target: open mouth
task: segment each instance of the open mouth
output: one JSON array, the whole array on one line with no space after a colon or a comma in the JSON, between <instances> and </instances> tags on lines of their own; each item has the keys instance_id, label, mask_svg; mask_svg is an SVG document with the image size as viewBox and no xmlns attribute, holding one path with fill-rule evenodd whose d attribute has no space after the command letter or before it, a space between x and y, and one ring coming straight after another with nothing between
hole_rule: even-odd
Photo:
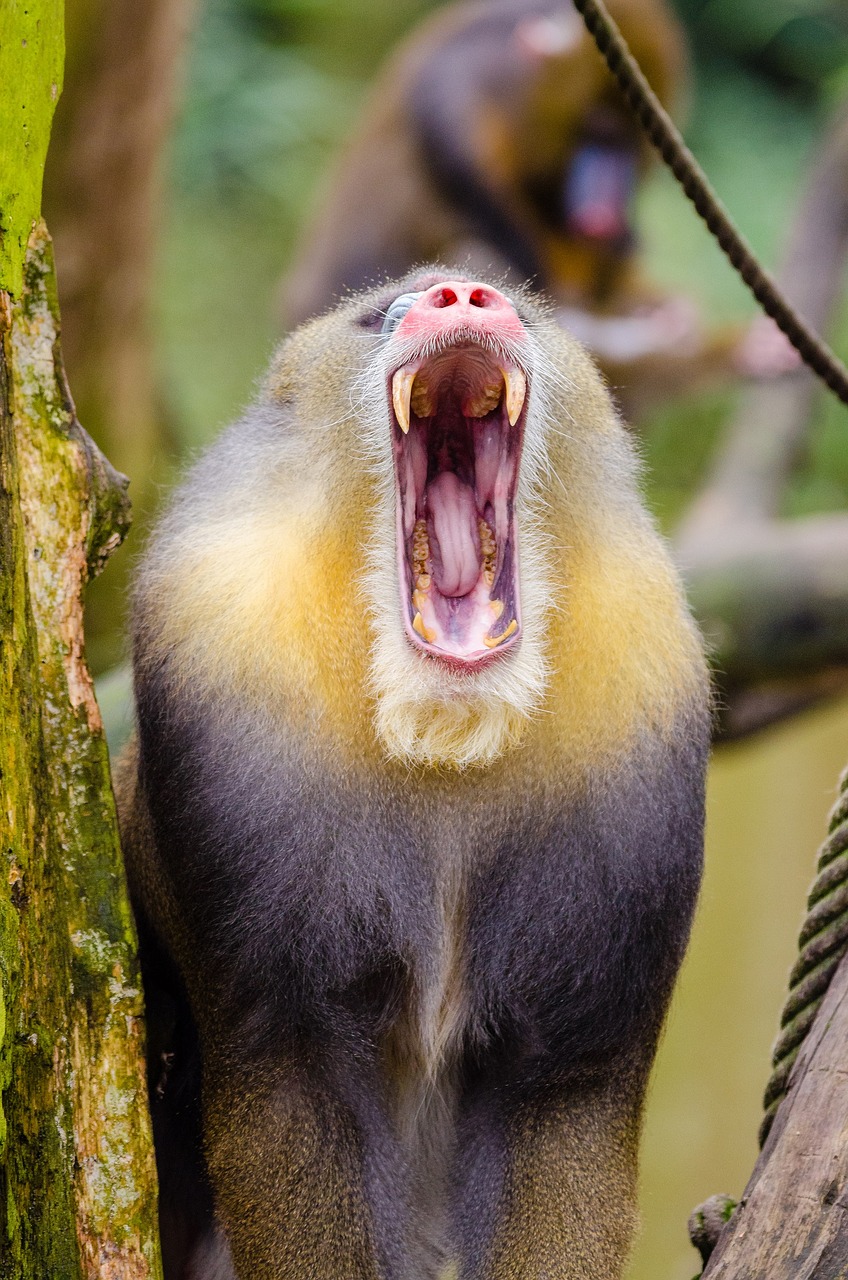
<instances>
[{"instance_id":1,"label":"open mouth","mask_svg":"<svg viewBox=\"0 0 848 1280\"><path fill-rule=\"evenodd\" d=\"M406 633L413 645L429 655L458 666L477 666L514 647L521 634L517 539L514 516L514 502L524 430L527 381L524 372L512 361L478 343L460 342L397 368L390 382L396 486L399 576Z\"/></svg>"}]
</instances>

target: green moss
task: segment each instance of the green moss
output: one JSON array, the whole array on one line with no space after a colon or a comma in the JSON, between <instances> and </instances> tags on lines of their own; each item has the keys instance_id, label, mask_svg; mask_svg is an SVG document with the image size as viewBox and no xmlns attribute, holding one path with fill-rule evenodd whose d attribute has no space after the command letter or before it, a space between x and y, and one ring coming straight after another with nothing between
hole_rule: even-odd
<instances>
[{"instance_id":1,"label":"green moss","mask_svg":"<svg viewBox=\"0 0 848 1280\"><path fill-rule=\"evenodd\" d=\"M0 1172L14 1189L20 1223L16 1262L7 1275L80 1276L79 1242L122 1252L128 1275L157 1277L155 1181L141 1061L141 994L134 933L121 864L106 745L68 634L81 625L82 556L95 565L120 538L127 518L124 490L73 417L56 363L59 322L50 241L42 227L32 240L24 278L27 294L15 309L12 339L16 441L26 465L21 470L27 546L39 552L26 558L25 605L29 643L35 638L37 654L29 653L32 717L24 735L33 759L16 776L27 818L36 826L15 851L32 904L19 929L24 962L16 997L8 1108L11 1158ZM13 700L22 686L8 686Z\"/></svg>"},{"instance_id":2,"label":"green moss","mask_svg":"<svg viewBox=\"0 0 848 1280\"><path fill-rule=\"evenodd\" d=\"M28 239L34 222L40 216L42 179L53 114L61 90L64 47L63 0L4 0L0 7L0 180L0 287L19 298L23 285L22 272Z\"/></svg>"},{"instance_id":3,"label":"green moss","mask_svg":"<svg viewBox=\"0 0 848 1280\"><path fill-rule=\"evenodd\" d=\"M3 1094L11 1078L9 1068L8 1055L0 1055L0 1161L3 1157L8 1128L4 1110L2 1106L2 1100ZM6 1032L6 1007L3 990L3 983L0 981L0 1045L4 1044Z\"/></svg>"},{"instance_id":4,"label":"green moss","mask_svg":"<svg viewBox=\"0 0 848 1280\"><path fill-rule=\"evenodd\" d=\"M26 295L13 307L8 382L14 391L14 421L5 402L0 413L0 449L9 481L0 487L0 555L12 571L0 577L0 745L6 801L0 813L6 864L0 883L0 964L6 1020L0 1055L5 1140L0 1161L0 1280L47 1276L54 1280L81 1280L84 1252L108 1250L117 1271L154 1280L160 1275L156 1236L155 1177L142 1071L141 1000L134 935L121 866L106 747L73 640L80 630L84 562L99 563L127 523L124 494L110 470L74 419L57 362L58 313L50 240L41 224L31 238L24 279Z\"/></svg>"}]
</instances>

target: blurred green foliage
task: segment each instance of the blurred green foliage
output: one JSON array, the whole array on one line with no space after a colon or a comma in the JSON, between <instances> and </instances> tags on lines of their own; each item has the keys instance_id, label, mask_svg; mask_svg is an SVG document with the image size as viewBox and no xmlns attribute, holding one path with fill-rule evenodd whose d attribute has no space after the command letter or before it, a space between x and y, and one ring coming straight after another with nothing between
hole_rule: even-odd
<instances>
[{"instance_id":1,"label":"blurred green foliage","mask_svg":"<svg viewBox=\"0 0 848 1280\"><path fill-rule=\"evenodd\" d=\"M245 403L279 333L274 314L275 291L305 217L320 195L320 179L353 123L371 77L390 48L434 4L419 0L205 0L190 51L183 110L172 145L168 204L160 265L156 329L165 394L178 439L187 450L205 441Z\"/></svg>"},{"instance_id":2,"label":"blurred green foliage","mask_svg":"<svg viewBox=\"0 0 848 1280\"><path fill-rule=\"evenodd\" d=\"M382 56L429 8L424 0L396 0L392 5L351 0L208 0L202 11L190 62L185 109L174 147L174 179L182 191L215 195L228 200L250 198L273 201L276 215L297 223L316 177L351 124L365 86Z\"/></svg>"},{"instance_id":3,"label":"blurred green foliage","mask_svg":"<svg viewBox=\"0 0 848 1280\"><path fill-rule=\"evenodd\" d=\"M185 109L174 151L174 179L183 191L211 192L228 199L249 195L273 199L296 221L316 176L349 126L364 88L388 49L437 3L430 0L207 0L201 11L190 62ZM848 88L848 9L843 0L676 0L676 6L688 29L700 84L731 81L733 97L756 96L765 86L796 97L810 108ZM692 123L695 138L710 113L699 109Z\"/></svg>"},{"instance_id":4,"label":"blurred green foliage","mask_svg":"<svg viewBox=\"0 0 848 1280\"><path fill-rule=\"evenodd\" d=\"M185 103L172 148L170 194L160 273L158 328L162 369L178 436L188 449L202 443L246 401L277 336L275 293L300 229L321 197L323 177L354 122L372 76L395 42L436 5L429 0L208 0L202 8L189 59ZM848 91L848 6L829 0L676 0L693 47L693 88L687 115L687 139L749 239L768 263L774 263L815 138L840 94ZM715 323L752 316L754 305L668 174L658 171L640 195L640 222L650 271L664 284L691 293ZM673 525L710 456L734 399L727 390L659 410L646 433L650 496L665 526ZM787 500L794 513L848 505L848 458L841 410L823 397L820 418L811 434L811 451ZM837 346L848 347L848 317L837 327Z\"/></svg>"},{"instance_id":5,"label":"blurred green foliage","mask_svg":"<svg viewBox=\"0 0 848 1280\"><path fill-rule=\"evenodd\" d=\"M792 90L814 96L823 93L837 93L846 86L846 68L848 64L848 10L842 0L676 0L676 6L687 26L695 53L702 67L721 59L730 59L743 69L764 75Z\"/></svg>"}]
</instances>

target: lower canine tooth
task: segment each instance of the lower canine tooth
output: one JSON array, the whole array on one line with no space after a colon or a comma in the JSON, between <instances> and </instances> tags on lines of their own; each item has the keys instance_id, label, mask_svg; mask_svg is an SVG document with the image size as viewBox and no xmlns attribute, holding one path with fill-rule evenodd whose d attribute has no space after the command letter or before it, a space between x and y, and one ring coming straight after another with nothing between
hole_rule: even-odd
<instances>
[{"instance_id":1,"label":"lower canine tooth","mask_svg":"<svg viewBox=\"0 0 848 1280\"><path fill-rule=\"evenodd\" d=\"M426 642L431 643L435 640L435 632L425 626L420 612L416 612L415 616L412 623L413 628Z\"/></svg>"},{"instance_id":2,"label":"lower canine tooth","mask_svg":"<svg viewBox=\"0 0 848 1280\"><path fill-rule=\"evenodd\" d=\"M514 618L499 636L490 638L484 637L483 643L489 648L497 647L517 630L517 622Z\"/></svg>"}]
</instances>

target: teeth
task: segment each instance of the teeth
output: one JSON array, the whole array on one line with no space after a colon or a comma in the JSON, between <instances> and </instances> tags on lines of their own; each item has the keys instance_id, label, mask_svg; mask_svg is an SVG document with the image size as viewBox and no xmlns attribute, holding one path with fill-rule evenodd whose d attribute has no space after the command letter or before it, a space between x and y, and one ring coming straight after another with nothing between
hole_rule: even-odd
<instances>
[{"instance_id":1,"label":"teeth","mask_svg":"<svg viewBox=\"0 0 848 1280\"><path fill-rule=\"evenodd\" d=\"M418 519L414 526L412 540L412 571L417 590L425 593L431 585L431 577L427 570L427 563L430 553L427 526L425 519ZM420 604L416 601L416 607L420 609Z\"/></svg>"},{"instance_id":2,"label":"teeth","mask_svg":"<svg viewBox=\"0 0 848 1280\"><path fill-rule=\"evenodd\" d=\"M484 638L483 643L490 649L498 646L503 642L517 630L517 622L514 618L499 636L490 638Z\"/></svg>"},{"instance_id":3,"label":"teeth","mask_svg":"<svg viewBox=\"0 0 848 1280\"><path fill-rule=\"evenodd\" d=\"M418 519L414 524L412 543L412 550L413 568L416 576L426 574L425 566L430 554L429 538L425 519Z\"/></svg>"},{"instance_id":4,"label":"teeth","mask_svg":"<svg viewBox=\"0 0 848 1280\"><path fill-rule=\"evenodd\" d=\"M496 620L500 617L504 609L504 602L499 600L494 599L489 601L489 607L493 612Z\"/></svg>"},{"instance_id":5,"label":"teeth","mask_svg":"<svg viewBox=\"0 0 848 1280\"><path fill-rule=\"evenodd\" d=\"M420 611L416 613L412 623L413 628L426 642L431 643L435 640L435 632L425 626Z\"/></svg>"},{"instance_id":6,"label":"teeth","mask_svg":"<svg viewBox=\"0 0 848 1280\"><path fill-rule=\"evenodd\" d=\"M466 417L480 418L489 413L497 407L501 398L502 384L498 383L477 390L462 406L462 412Z\"/></svg>"},{"instance_id":7,"label":"teeth","mask_svg":"<svg viewBox=\"0 0 848 1280\"><path fill-rule=\"evenodd\" d=\"M514 426L520 415L526 395L526 379L524 373L516 367L511 369L501 368L506 389L506 407L510 425Z\"/></svg>"},{"instance_id":8,"label":"teeth","mask_svg":"<svg viewBox=\"0 0 848 1280\"><path fill-rule=\"evenodd\" d=\"M490 526L483 518L478 520L478 527L481 549L485 558L493 556L496 552L496 543L495 538Z\"/></svg>"},{"instance_id":9,"label":"teeth","mask_svg":"<svg viewBox=\"0 0 848 1280\"><path fill-rule=\"evenodd\" d=\"M395 415L402 432L408 435L410 423L410 404L412 385L415 379L415 372L400 369L395 372L392 382L392 398Z\"/></svg>"},{"instance_id":10,"label":"teeth","mask_svg":"<svg viewBox=\"0 0 848 1280\"><path fill-rule=\"evenodd\" d=\"M420 418L432 417L435 412L435 405L431 402L429 388L422 378L414 378L411 400L413 412Z\"/></svg>"},{"instance_id":11,"label":"teeth","mask_svg":"<svg viewBox=\"0 0 848 1280\"><path fill-rule=\"evenodd\" d=\"M480 518L478 522L478 530L483 561L482 579L488 589L492 588L494 582L497 557L497 546L494 534L490 526L484 519Z\"/></svg>"},{"instance_id":12,"label":"teeth","mask_svg":"<svg viewBox=\"0 0 848 1280\"><path fill-rule=\"evenodd\" d=\"M392 378L392 398L395 415L403 434L408 434L410 425L410 409L419 418L428 418L434 415L436 406L431 397L430 389L423 378L418 378L416 370L398 369ZM518 367L501 368L507 413L510 425L514 426L520 416L526 396L526 377ZM501 385L491 384L476 391L462 406L462 412L466 417L482 418L496 408L501 399Z\"/></svg>"}]
</instances>

